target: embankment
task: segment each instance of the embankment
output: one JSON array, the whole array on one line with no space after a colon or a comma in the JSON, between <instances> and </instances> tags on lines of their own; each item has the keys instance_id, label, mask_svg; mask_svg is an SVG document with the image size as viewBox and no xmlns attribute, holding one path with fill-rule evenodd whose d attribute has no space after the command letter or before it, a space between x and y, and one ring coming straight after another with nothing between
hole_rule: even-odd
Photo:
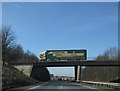
<instances>
[{"instance_id":1,"label":"embankment","mask_svg":"<svg viewBox=\"0 0 120 91\"><path fill-rule=\"evenodd\" d=\"M50 77L46 78L43 78L43 74L47 74L42 72L47 72L48 77L49 76L49 72L46 71L49 71L45 68L41 68L41 72L40 70L39 72L37 71L39 74L34 74L40 76L39 77L39 79L34 79L36 76L33 78L31 77L33 76L30 77L22 72L23 71L20 71L14 67L6 63L4 63L2 67L2 85L3 91L6 89L18 87L23 86L31 85L39 82L40 81L46 81L46 79L49 80L48 78ZM36 72L35 70L34 72L32 72L33 75L35 71Z\"/></svg>"},{"instance_id":2,"label":"embankment","mask_svg":"<svg viewBox=\"0 0 120 91\"><path fill-rule=\"evenodd\" d=\"M82 78L80 78L84 81L88 81L103 82L115 82L120 83L120 73L119 75L120 71L120 69L119 71L120 67L116 67L112 66L109 67L105 66L102 67L96 66L93 67L87 67L82 70Z\"/></svg>"}]
</instances>

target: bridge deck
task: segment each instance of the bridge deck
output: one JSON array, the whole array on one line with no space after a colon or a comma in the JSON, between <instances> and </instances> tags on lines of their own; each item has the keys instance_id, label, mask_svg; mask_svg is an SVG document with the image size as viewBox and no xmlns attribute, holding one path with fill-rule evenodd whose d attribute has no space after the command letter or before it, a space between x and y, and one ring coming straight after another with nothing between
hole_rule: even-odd
<instances>
[{"instance_id":1,"label":"bridge deck","mask_svg":"<svg viewBox=\"0 0 120 91\"><path fill-rule=\"evenodd\" d=\"M96 61L90 60L92 61L88 61L84 60L86 61L62 61L54 62L50 61L38 62L28 62L24 63L26 62L22 63L10 63L13 65L35 65L49 67L63 66L75 66L79 65L82 66L120 66L120 62L116 61Z\"/></svg>"}]
</instances>

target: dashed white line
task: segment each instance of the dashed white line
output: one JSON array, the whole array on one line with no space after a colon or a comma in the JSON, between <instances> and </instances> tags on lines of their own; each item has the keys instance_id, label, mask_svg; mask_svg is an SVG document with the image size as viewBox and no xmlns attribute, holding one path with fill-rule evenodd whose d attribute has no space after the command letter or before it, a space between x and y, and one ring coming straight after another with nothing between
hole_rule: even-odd
<instances>
[{"instance_id":1,"label":"dashed white line","mask_svg":"<svg viewBox=\"0 0 120 91\"><path fill-rule=\"evenodd\" d=\"M88 87L90 86L85 86L81 85L84 87L91 89L96 89L98 88Z\"/></svg>"},{"instance_id":2,"label":"dashed white line","mask_svg":"<svg viewBox=\"0 0 120 91\"><path fill-rule=\"evenodd\" d=\"M39 87L40 86L37 86L33 87L28 89L34 89Z\"/></svg>"},{"instance_id":3,"label":"dashed white line","mask_svg":"<svg viewBox=\"0 0 120 91\"><path fill-rule=\"evenodd\" d=\"M39 84L41 85L30 88L28 89L35 89L42 86L43 85L48 83L49 82L44 82L44 84Z\"/></svg>"}]
</instances>

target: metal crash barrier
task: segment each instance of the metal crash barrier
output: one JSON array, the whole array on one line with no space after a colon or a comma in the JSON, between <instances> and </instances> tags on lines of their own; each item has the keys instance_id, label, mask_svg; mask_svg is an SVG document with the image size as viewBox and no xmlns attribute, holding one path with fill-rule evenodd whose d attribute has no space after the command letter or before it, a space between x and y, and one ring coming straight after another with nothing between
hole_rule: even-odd
<instances>
[{"instance_id":1,"label":"metal crash barrier","mask_svg":"<svg viewBox=\"0 0 120 91\"><path fill-rule=\"evenodd\" d=\"M91 85L102 86L115 89L118 90L120 90L120 83L112 83L100 82L87 81L81 81L78 83L83 83Z\"/></svg>"}]
</instances>

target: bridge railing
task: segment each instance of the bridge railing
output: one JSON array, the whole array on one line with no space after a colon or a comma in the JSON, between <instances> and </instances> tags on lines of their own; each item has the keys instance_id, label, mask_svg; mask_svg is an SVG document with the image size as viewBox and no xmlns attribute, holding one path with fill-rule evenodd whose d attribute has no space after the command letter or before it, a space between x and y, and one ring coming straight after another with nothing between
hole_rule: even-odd
<instances>
[{"instance_id":1,"label":"bridge railing","mask_svg":"<svg viewBox=\"0 0 120 91\"><path fill-rule=\"evenodd\" d=\"M6 62L10 64L14 64L27 63L39 63L41 61L39 60L15 60L17 61L12 61Z\"/></svg>"},{"instance_id":2,"label":"bridge railing","mask_svg":"<svg viewBox=\"0 0 120 91\"><path fill-rule=\"evenodd\" d=\"M98 60L86 60L74 61L76 60L70 61L47 61L33 60L19 60L17 61L12 62L14 61L10 62L9 63L9 64L14 65L29 65L38 64L42 66L57 66L55 65L62 66L73 66L77 65L86 66L120 66L120 62L117 60L108 60L104 61Z\"/></svg>"}]
</instances>

